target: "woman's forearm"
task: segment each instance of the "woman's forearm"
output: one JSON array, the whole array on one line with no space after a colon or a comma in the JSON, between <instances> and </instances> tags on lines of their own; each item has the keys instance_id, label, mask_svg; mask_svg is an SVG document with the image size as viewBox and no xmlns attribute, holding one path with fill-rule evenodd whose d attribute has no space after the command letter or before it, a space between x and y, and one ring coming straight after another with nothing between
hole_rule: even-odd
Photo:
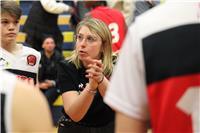
<instances>
[{"instance_id":1,"label":"woman's forearm","mask_svg":"<svg viewBox=\"0 0 200 133\"><path fill-rule=\"evenodd\" d=\"M66 102L67 105L65 105L65 99L64 101L64 107L65 111L70 118L74 121L77 122L81 120L85 115L90 107L95 95L92 90L91 92L90 89L88 85L87 85L83 91L78 95L76 97L72 96L74 97L70 102ZM67 100L70 98L66 99ZM66 98L62 98L64 99Z\"/></svg>"}]
</instances>

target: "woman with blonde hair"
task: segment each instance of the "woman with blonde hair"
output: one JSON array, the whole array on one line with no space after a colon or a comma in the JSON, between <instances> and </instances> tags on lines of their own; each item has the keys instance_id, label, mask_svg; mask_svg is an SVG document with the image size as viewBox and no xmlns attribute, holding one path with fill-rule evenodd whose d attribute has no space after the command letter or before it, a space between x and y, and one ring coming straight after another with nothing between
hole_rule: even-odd
<instances>
[{"instance_id":1,"label":"woman with blonde hair","mask_svg":"<svg viewBox=\"0 0 200 133\"><path fill-rule=\"evenodd\" d=\"M64 107L63 111L63 115L60 120L59 125L58 132L61 133L67 132L70 133L78 133L82 132L87 133L110 133L114 132L114 113L111 108L106 105L103 101L103 98L105 94L113 68L112 57L112 39L111 34L106 24L100 20L90 18L86 18L78 24L76 30L75 40L76 42L75 49L72 56L68 60L62 61L59 65L58 76Z\"/></svg>"}]
</instances>

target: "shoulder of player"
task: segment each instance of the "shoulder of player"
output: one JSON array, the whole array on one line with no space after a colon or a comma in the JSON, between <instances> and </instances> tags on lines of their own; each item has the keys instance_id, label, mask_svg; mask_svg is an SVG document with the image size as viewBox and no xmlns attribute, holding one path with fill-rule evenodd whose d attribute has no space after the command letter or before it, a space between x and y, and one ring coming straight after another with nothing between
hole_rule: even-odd
<instances>
[{"instance_id":1,"label":"shoulder of player","mask_svg":"<svg viewBox=\"0 0 200 133\"><path fill-rule=\"evenodd\" d=\"M59 76L61 74L62 76L64 72L66 75L66 73L72 75L77 75L78 71L80 71L76 68L75 64L74 64L68 60L64 60L60 61L58 66L58 70Z\"/></svg>"},{"instance_id":2,"label":"shoulder of player","mask_svg":"<svg viewBox=\"0 0 200 133\"><path fill-rule=\"evenodd\" d=\"M63 68L67 69L71 71L71 70L76 69L76 68L75 64L74 64L67 59L63 60L62 59L59 63L59 66Z\"/></svg>"},{"instance_id":3,"label":"shoulder of player","mask_svg":"<svg viewBox=\"0 0 200 133\"><path fill-rule=\"evenodd\" d=\"M41 54L39 51L38 51L30 47L24 46L23 47L24 50L23 51L27 53L30 53L36 56L39 56L40 58Z\"/></svg>"},{"instance_id":4,"label":"shoulder of player","mask_svg":"<svg viewBox=\"0 0 200 133\"><path fill-rule=\"evenodd\" d=\"M29 85L29 84L19 80L18 79L15 85L15 96L19 97L20 99L25 100L25 99L29 101L29 102L32 101L38 101L38 103L41 99L45 99L39 89L31 85Z\"/></svg>"}]
</instances>

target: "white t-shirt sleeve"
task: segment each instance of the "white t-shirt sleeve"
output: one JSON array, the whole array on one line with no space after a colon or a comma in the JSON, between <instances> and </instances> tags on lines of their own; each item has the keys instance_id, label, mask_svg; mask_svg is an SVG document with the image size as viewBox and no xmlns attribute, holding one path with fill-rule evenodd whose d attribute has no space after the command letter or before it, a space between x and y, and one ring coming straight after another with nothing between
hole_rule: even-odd
<instances>
[{"instance_id":1,"label":"white t-shirt sleeve","mask_svg":"<svg viewBox=\"0 0 200 133\"><path fill-rule=\"evenodd\" d=\"M56 0L40 0L41 3L43 7L47 12L55 14L59 14L64 12L68 12L70 8L71 7L61 2L56 2Z\"/></svg>"},{"instance_id":2,"label":"white t-shirt sleeve","mask_svg":"<svg viewBox=\"0 0 200 133\"><path fill-rule=\"evenodd\" d=\"M16 76L6 71L2 70L0 70L0 76L1 74L0 83L0 92L6 94L5 107L4 112L5 110L4 120L5 118L5 125L6 131L11 132L12 130L12 109L13 95L16 83Z\"/></svg>"},{"instance_id":3,"label":"white t-shirt sleeve","mask_svg":"<svg viewBox=\"0 0 200 133\"><path fill-rule=\"evenodd\" d=\"M148 118L147 98L146 89L145 78L144 65L142 51L142 47L141 40L138 39L137 35L137 31L135 25L134 25L129 28L129 29L128 33L120 53L119 59L116 66L113 74L111 78L111 82L106 94L104 101L116 110L121 112L131 117L142 120L147 120Z\"/></svg>"}]
</instances>

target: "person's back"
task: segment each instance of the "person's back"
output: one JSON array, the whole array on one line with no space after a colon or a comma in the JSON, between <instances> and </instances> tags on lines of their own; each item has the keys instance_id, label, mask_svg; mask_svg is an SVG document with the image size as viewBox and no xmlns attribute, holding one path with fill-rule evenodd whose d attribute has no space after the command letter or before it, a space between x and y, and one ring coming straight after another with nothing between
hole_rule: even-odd
<instances>
[{"instance_id":1,"label":"person's back","mask_svg":"<svg viewBox=\"0 0 200 133\"><path fill-rule=\"evenodd\" d=\"M40 25L45 25L45 27L41 27L48 31L50 27L51 29L53 25L54 26L57 26L57 22L58 14L49 13L46 11L45 10L42 6L40 1L33 1L32 3L32 7L31 7L29 15L27 21L24 26L25 26L26 29L26 24L29 24L30 23L31 26L34 26L34 23L38 23ZM37 13L32 13L35 11L37 11ZM48 20L48 23L45 22ZM30 20L32 22L29 22ZM48 19L51 18L53 19Z\"/></svg>"},{"instance_id":2,"label":"person's back","mask_svg":"<svg viewBox=\"0 0 200 133\"><path fill-rule=\"evenodd\" d=\"M137 18L134 24L131 26L125 42L124 48L121 52L117 67L112 80L110 88L108 91L105 101L115 109L127 115L136 121L136 118L139 122L151 119L151 121L153 132L191 132L200 131L199 126L199 117L196 112L199 112L199 107L200 65L199 61L200 57L199 53L200 47L200 10L199 3L191 2L166 2L166 4L156 7L150 11L145 13ZM118 131L123 130L117 123ZM148 116L148 108L150 111L150 119ZM126 107L120 103L126 103ZM120 95L120 99L116 100L117 99ZM117 101L112 101L113 98ZM127 99L128 96L131 99ZM127 71L122 71L124 69Z\"/></svg>"},{"instance_id":3,"label":"person's back","mask_svg":"<svg viewBox=\"0 0 200 133\"><path fill-rule=\"evenodd\" d=\"M183 96L186 95L187 89L191 89L191 87L200 86L199 74L200 70L199 64L200 57L198 53L200 49L200 40L198 39L200 35L200 23L199 19L197 15L198 8L197 4L192 3L188 2L189 3L166 3L166 5L161 6L157 9L148 14L147 18L160 18L152 20L151 24L147 25L147 19L143 20L144 17L137 20L140 21L138 27L144 27L139 30L144 31L144 32L140 34L142 38L145 66L147 86L147 91L149 99L152 121L151 120L154 132L161 131L183 131L188 132L192 130L192 120L190 116L192 112L188 112L186 113L184 109L186 104L179 108L178 104ZM168 13L163 16L166 11ZM167 16L171 16L169 18L164 16Z\"/></svg>"},{"instance_id":4,"label":"person's back","mask_svg":"<svg viewBox=\"0 0 200 133\"><path fill-rule=\"evenodd\" d=\"M22 31L26 33L27 34L26 41L27 44L30 45L34 48L39 51L42 50L42 40L45 35L52 35L55 39L57 46L56 44L56 49L60 51L61 52L62 51L63 37L63 36L59 27L57 23L58 17L59 14L65 12L72 12L73 9L69 6L61 2L57 2L56 0L42 0L38 1L33 1L32 6L29 12L28 17L23 27Z\"/></svg>"},{"instance_id":5,"label":"person's back","mask_svg":"<svg viewBox=\"0 0 200 133\"><path fill-rule=\"evenodd\" d=\"M123 41L125 37L127 28L124 16L123 15L120 11L117 10L106 6L102 4L101 5L101 1L90 1L90 2L86 2L86 6L89 7L93 7L93 8L87 15L101 20L107 24L111 32L112 36L112 48L114 52L120 50L121 47L123 43ZM99 6L97 3L99 2ZM91 6L90 4L91 3Z\"/></svg>"},{"instance_id":6,"label":"person's back","mask_svg":"<svg viewBox=\"0 0 200 133\"><path fill-rule=\"evenodd\" d=\"M26 43L30 45L37 50L41 50L42 39L44 34L51 34L55 36L58 36L56 37L56 41L58 44L62 44L63 40L63 37L59 28L57 24L57 22L58 14L56 14L48 13L42 6L40 1L34 1L30 10L27 20L24 25L23 30L23 32L27 33L27 38ZM39 33L42 31L43 31L43 33ZM37 13L34 12L38 11L37 12ZM60 45L59 48L60 50ZM47 22L48 20L48 24Z\"/></svg>"},{"instance_id":7,"label":"person's back","mask_svg":"<svg viewBox=\"0 0 200 133\"><path fill-rule=\"evenodd\" d=\"M36 88L16 79L16 77L7 72L0 70L0 74L2 78L3 77L0 81L1 105L1 131L2 133L17 132L51 132L53 128L50 114L48 106L46 101L43 95L39 92L38 88Z\"/></svg>"}]
</instances>

